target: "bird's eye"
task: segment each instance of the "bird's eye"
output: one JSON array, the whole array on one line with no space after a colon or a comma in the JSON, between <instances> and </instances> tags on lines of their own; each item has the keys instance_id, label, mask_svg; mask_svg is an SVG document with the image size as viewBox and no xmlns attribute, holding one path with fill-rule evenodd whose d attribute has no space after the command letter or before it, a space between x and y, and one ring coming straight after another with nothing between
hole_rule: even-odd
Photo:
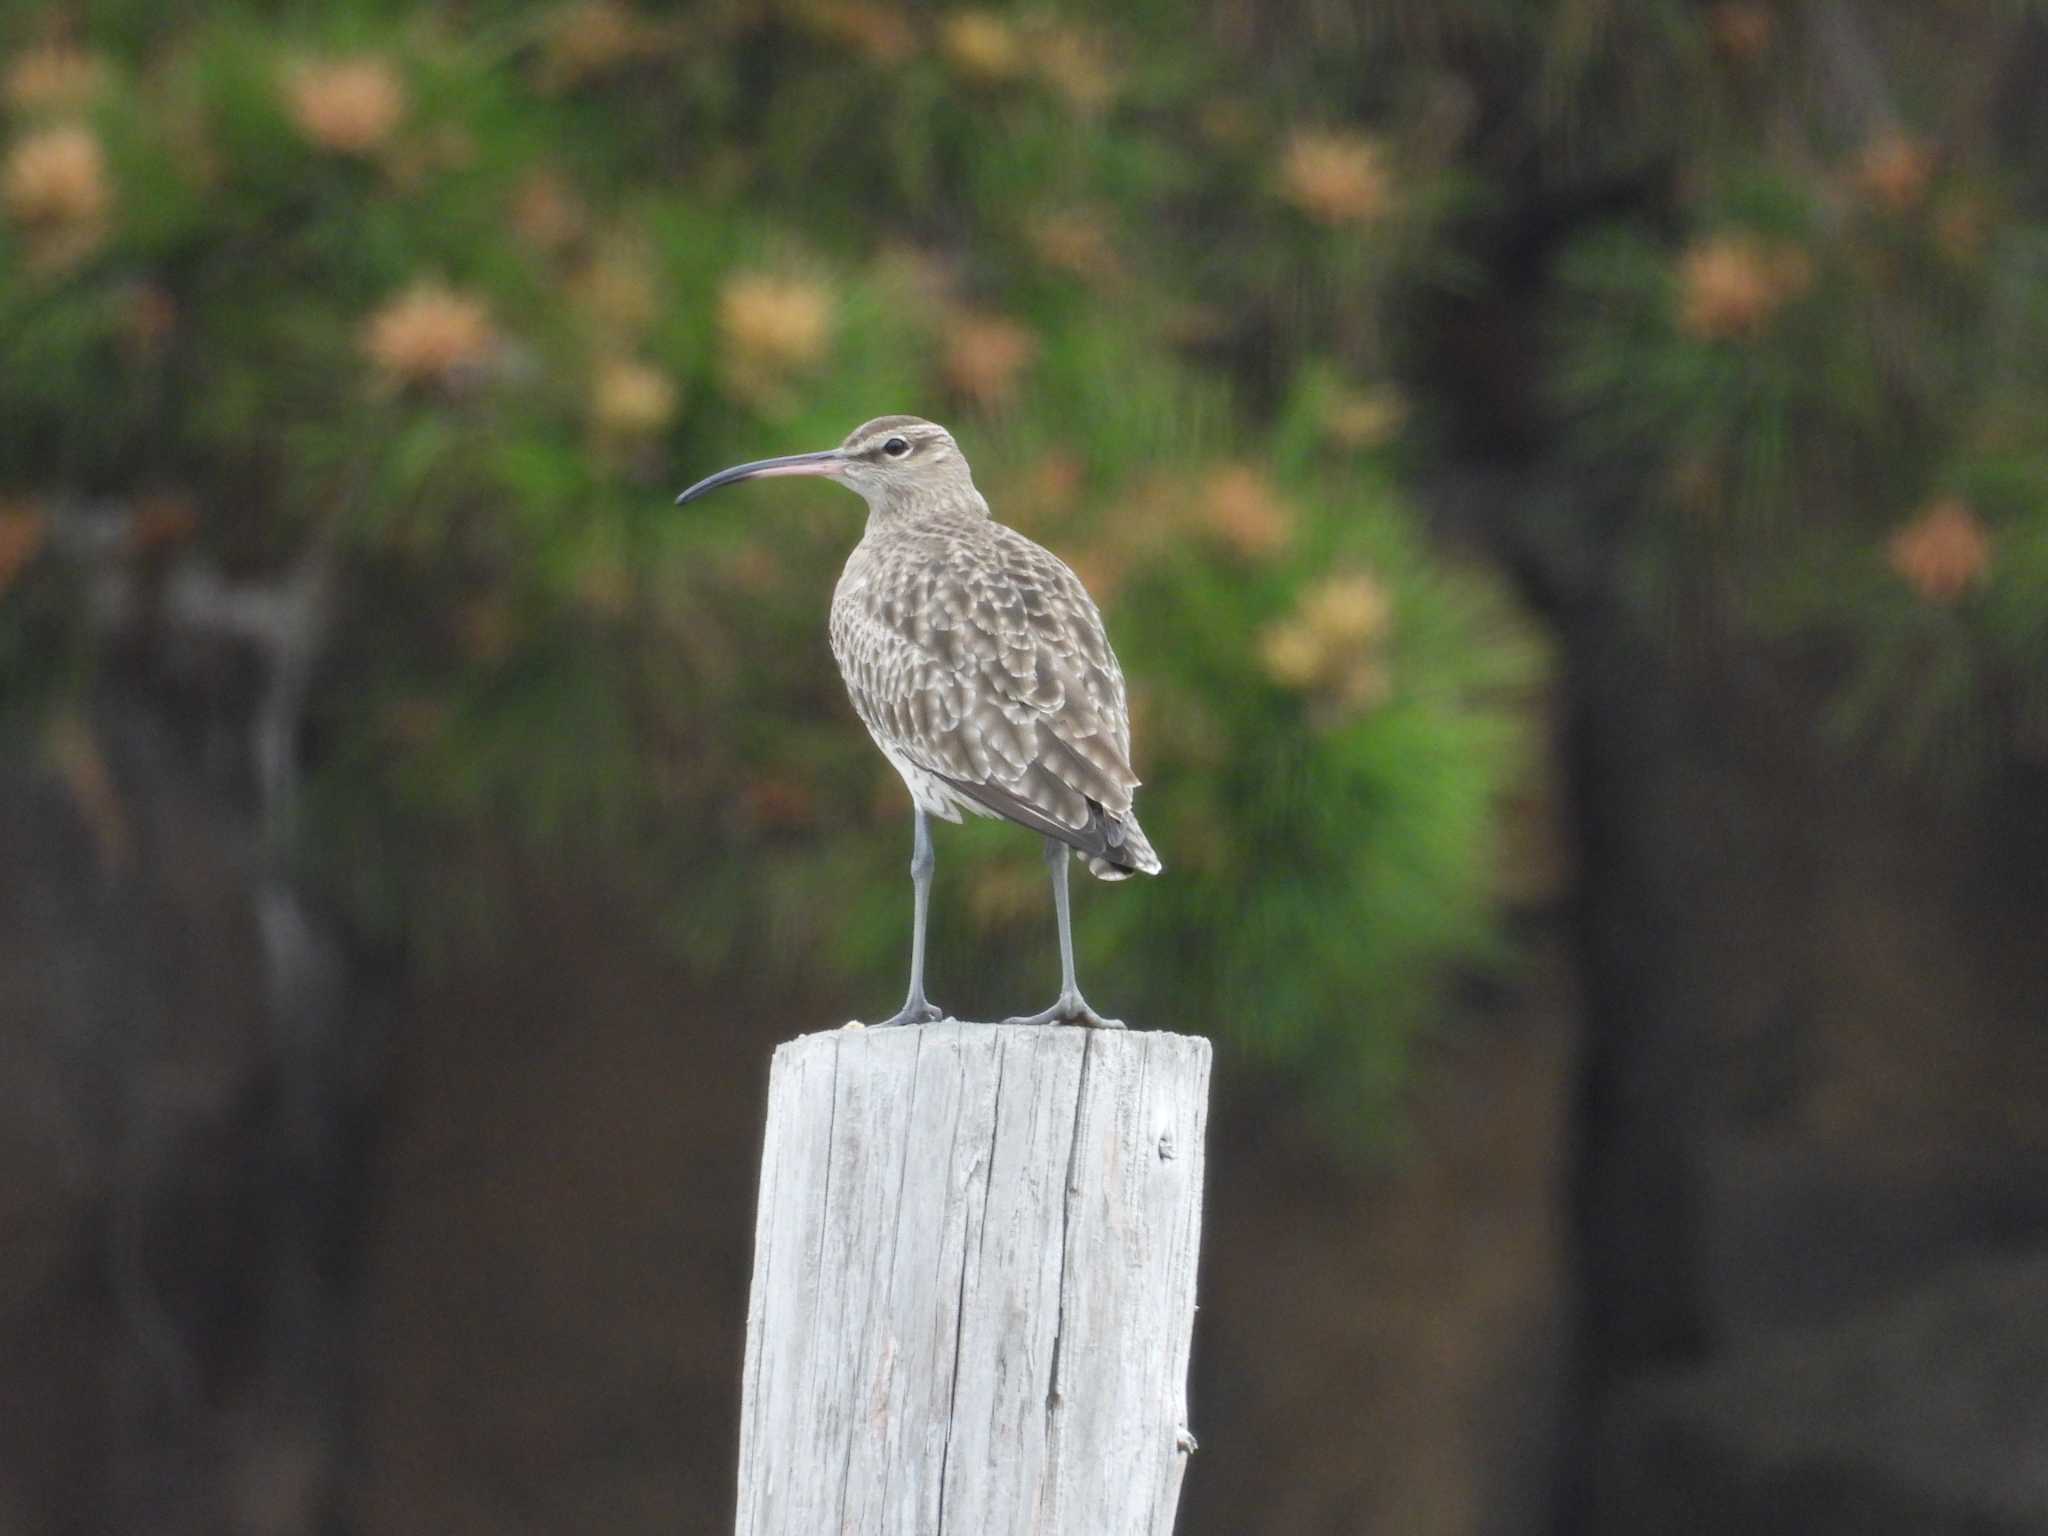
<instances>
[{"instance_id":1,"label":"bird's eye","mask_svg":"<svg viewBox=\"0 0 2048 1536\"><path fill-rule=\"evenodd\" d=\"M897 436L888 439L883 446L883 452L893 458L900 458L908 454L911 446L905 438Z\"/></svg>"}]
</instances>

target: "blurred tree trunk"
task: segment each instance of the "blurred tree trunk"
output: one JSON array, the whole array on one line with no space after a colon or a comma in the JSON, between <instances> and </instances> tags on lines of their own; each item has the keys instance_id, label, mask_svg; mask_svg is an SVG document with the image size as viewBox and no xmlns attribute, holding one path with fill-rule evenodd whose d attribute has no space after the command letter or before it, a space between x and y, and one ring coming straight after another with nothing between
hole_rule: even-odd
<instances>
[{"instance_id":1,"label":"blurred tree trunk","mask_svg":"<svg viewBox=\"0 0 2048 1536\"><path fill-rule=\"evenodd\" d=\"M0 1527L9 1531L308 1532L331 1528L346 1381L348 1309L366 1111L377 1057L334 933L287 874L280 852L295 770L297 707L322 620L302 588L234 589L194 576L138 626L109 631L115 657L96 696L0 754L0 1122L0 1204L10 1236L0 1311ZM144 611L118 570L115 614Z\"/></svg>"},{"instance_id":2,"label":"blurred tree trunk","mask_svg":"<svg viewBox=\"0 0 2048 1536\"><path fill-rule=\"evenodd\" d=\"M1644 599L1625 555L1648 492L1625 463L1592 468L1557 452L1563 433L1541 384L1557 374L1558 333L1548 323L1558 255L1584 230L1624 212L1654 227L1673 194L1656 172L1559 197L1525 166L1502 166L1501 183L1528 190L1470 236L1494 278L1422 315L1413 374L1443 410L1448 462L1430 488L1441 529L1485 546L1516 575L1561 645L1567 832L1577 854L1576 926L1583 1013L1570 1126L1568 1310L1576 1322L1562 1404L1557 1506L1546 1527L1564 1536L1645 1531L2043 1530L2048 1513L2030 1458L1996 1448L2043 1443L2048 1395L2010 1392L2048 1345L2037 1298L2048 1272L2048 1032L2048 982L2038 939L2048 921L2048 774L2020 763L1961 794L1927 793L1887 775L1827 731L1831 681L1814 651ZM1546 1529L1542 1512L1500 1510L1508 1530Z\"/></svg>"}]
</instances>

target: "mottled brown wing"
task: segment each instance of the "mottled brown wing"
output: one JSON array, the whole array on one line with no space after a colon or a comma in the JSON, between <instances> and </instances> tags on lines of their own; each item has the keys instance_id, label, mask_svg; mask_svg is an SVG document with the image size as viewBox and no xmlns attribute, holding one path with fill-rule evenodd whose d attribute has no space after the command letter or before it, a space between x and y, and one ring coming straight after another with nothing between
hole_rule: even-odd
<instances>
[{"instance_id":1,"label":"mottled brown wing","mask_svg":"<svg viewBox=\"0 0 2048 1536\"><path fill-rule=\"evenodd\" d=\"M952 783L991 809L1047 831L1087 834L1095 821L1090 800L1114 817L1128 813L1137 780L1130 763L1125 684L1094 604L1071 571L1051 553L1001 525L985 522L968 537L938 535L896 542L883 560L855 552L834 607L833 640L856 709L879 742L916 767Z\"/></svg>"}]
</instances>

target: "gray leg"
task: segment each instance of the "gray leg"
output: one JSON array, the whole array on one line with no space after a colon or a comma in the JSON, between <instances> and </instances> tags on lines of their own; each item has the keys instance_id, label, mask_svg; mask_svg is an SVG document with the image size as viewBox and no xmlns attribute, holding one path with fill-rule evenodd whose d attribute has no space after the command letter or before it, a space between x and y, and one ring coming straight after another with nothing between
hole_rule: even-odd
<instances>
[{"instance_id":1,"label":"gray leg","mask_svg":"<svg viewBox=\"0 0 2048 1536\"><path fill-rule=\"evenodd\" d=\"M1036 1015L1016 1017L1004 1021L1011 1024L1075 1023L1100 1028L1124 1028L1120 1021L1104 1018L1094 1012L1079 992L1076 976L1071 928L1068 880L1071 852L1063 842L1049 837L1045 839L1045 854L1051 878L1062 964L1062 988L1058 1002Z\"/></svg>"},{"instance_id":2,"label":"gray leg","mask_svg":"<svg viewBox=\"0 0 2048 1536\"><path fill-rule=\"evenodd\" d=\"M930 887L935 861L925 810L914 805L914 846L910 868L914 891L914 919L910 982L905 1006L895 1015L874 1027L928 1022L944 1017L943 1011L925 999L923 983L926 931Z\"/></svg>"}]
</instances>

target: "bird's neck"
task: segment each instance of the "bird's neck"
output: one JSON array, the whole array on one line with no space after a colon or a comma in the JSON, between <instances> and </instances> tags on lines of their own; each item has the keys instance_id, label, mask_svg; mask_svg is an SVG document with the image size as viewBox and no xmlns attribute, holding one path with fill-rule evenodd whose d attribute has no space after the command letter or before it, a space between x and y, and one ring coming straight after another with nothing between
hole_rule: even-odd
<instances>
[{"instance_id":1,"label":"bird's neck","mask_svg":"<svg viewBox=\"0 0 2048 1536\"><path fill-rule=\"evenodd\" d=\"M871 505L868 526L870 533L902 528L981 524L989 521L991 514L988 503L969 481L965 486L932 487L898 494Z\"/></svg>"}]
</instances>

